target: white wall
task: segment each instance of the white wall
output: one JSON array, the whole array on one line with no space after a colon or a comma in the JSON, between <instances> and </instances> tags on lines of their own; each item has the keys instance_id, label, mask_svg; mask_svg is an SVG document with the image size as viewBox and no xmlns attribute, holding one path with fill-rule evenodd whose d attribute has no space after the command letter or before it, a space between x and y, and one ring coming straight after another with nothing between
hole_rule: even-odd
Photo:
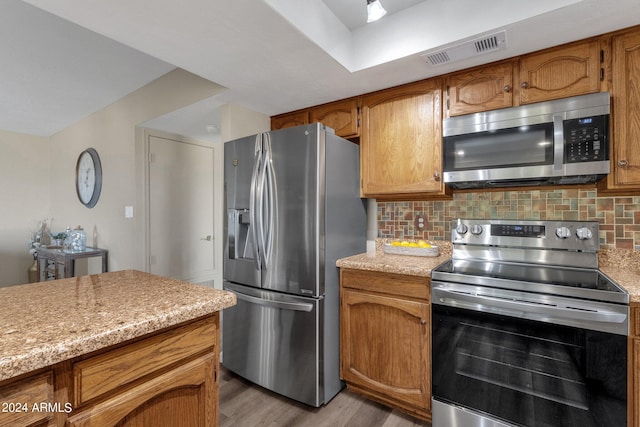
<instances>
[{"instance_id":1,"label":"white wall","mask_svg":"<svg viewBox=\"0 0 640 427\"><path fill-rule=\"evenodd\" d=\"M49 138L18 134L0 130L0 287L28 282L27 270L33 261L27 246L30 233L36 230L38 222L46 218L53 218L52 232L62 231L68 226L82 225L87 232L87 245L109 249L109 271L133 268L144 270L144 233L145 221L144 179L143 130L136 125L222 92L225 88L180 69L177 69ZM103 184L100 199L94 208L88 209L78 201L75 189L75 168L78 155L88 147L94 147L100 155L103 169ZM236 105L228 104L221 107L221 140L226 141L269 130L270 117ZM215 144L215 178L217 276L214 285L220 288L222 283L223 153L223 144ZM134 219L124 219L124 206L134 206ZM88 273L98 272L100 262L90 262Z\"/></svg>"},{"instance_id":2,"label":"white wall","mask_svg":"<svg viewBox=\"0 0 640 427\"><path fill-rule=\"evenodd\" d=\"M138 90L51 137L50 161L53 166L50 175L51 214L55 219L55 226L62 230L67 226L81 225L87 232L87 245L109 249L109 270L113 271L132 268L144 270L144 243L141 231L144 224L144 191L141 180L144 160L136 142L140 135L137 125L156 117L212 96L224 90L221 86L182 70L176 69ZM87 147L94 147L100 155L103 172L102 192L97 205L91 209L86 208L78 201L75 190L75 167L78 155ZM125 206L134 206L134 219L125 219L124 213Z\"/></svg>"},{"instance_id":3,"label":"white wall","mask_svg":"<svg viewBox=\"0 0 640 427\"><path fill-rule=\"evenodd\" d=\"M49 170L50 166L48 138L14 133L0 130L0 286L10 285L28 282L27 268L33 263L33 258L28 252L28 244L30 233L36 230L39 221L49 217Z\"/></svg>"}]
</instances>

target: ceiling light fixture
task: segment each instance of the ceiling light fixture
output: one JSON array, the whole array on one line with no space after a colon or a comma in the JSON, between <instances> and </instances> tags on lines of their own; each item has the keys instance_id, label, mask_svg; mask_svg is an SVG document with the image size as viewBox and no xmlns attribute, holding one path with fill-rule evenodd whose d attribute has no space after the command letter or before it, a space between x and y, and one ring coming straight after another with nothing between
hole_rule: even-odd
<instances>
[{"instance_id":1,"label":"ceiling light fixture","mask_svg":"<svg viewBox=\"0 0 640 427\"><path fill-rule=\"evenodd\" d=\"M387 12L386 11L381 4L379 0L367 0L367 24L378 20L384 16Z\"/></svg>"}]
</instances>

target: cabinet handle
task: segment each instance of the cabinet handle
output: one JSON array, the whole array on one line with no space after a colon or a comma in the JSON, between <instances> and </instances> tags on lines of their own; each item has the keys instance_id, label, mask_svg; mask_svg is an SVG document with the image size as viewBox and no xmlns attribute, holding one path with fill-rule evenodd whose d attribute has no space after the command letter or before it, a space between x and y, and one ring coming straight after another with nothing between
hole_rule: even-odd
<instances>
[{"instance_id":1,"label":"cabinet handle","mask_svg":"<svg viewBox=\"0 0 640 427\"><path fill-rule=\"evenodd\" d=\"M434 180L436 181L440 181L440 175L438 171L437 171L435 172L434 173Z\"/></svg>"},{"instance_id":2,"label":"cabinet handle","mask_svg":"<svg viewBox=\"0 0 640 427\"><path fill-rule=\"evenodd\" d=\"M529 83L525 81L526 82L522 82L521 85L522 88L525 89L529 88Z\"/></svg>"},{"instance_id":3,"label":"cabinet handle","mask_svg":"<svg viewBox=\"0 0 640 427\"><path fill-rule=\"evenodd\" d=\"M509 93L512 89L513 88L509 85L505 85L503 88L504 92Z\"/></svg>"},{"instance_id":4,"label":"cabinet handle","mask_svg":"<svg viewBox=\"0 0 640 427\"><path fill-rule=\"evenodd\" d=\"M619 160L618 162L618 166L623 167L623 168L628 166L628 161L626 160Z\"/></svg>"},{"instance_id":5,"label":"cabinet handle","mask_svg":"<svg viewBox=\"0 0 640 427\"><path fill-rule=\"evenodd\" d=\"M426 326L427 322L427 320L423 319L422 320L421 318L420 323L422 326Z\"/></svg>"}]
</instances>

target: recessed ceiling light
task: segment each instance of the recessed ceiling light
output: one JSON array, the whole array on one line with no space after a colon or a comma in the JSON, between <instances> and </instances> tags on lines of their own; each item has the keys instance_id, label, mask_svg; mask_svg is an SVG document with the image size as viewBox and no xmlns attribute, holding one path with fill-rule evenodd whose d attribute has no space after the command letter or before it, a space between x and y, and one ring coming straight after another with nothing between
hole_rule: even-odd
<instances>
[{"instance_id":1,"label":"recessed ceiling light","mask_svg":"<svg viewBox=\"0 0 640 427\"><path fill-rule=\"evenodd\" d=\"M367 0L367 24L378 20L384 16L387 12L386 11L381 4L379 0Z\"/></svg>"}]
</instances>

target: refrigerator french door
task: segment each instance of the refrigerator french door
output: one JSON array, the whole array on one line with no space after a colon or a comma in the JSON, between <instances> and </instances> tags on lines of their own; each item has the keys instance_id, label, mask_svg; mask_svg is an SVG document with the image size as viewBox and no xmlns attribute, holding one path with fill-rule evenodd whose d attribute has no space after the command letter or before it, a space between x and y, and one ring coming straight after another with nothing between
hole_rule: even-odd
<instances>
[{"instance_id":1,"label":"refrigerator french door","mask_svg":"<svg viewBox=\"0 0 640 427\"><path fill-rule=\"evenodd\" d=\"M359 146L337 136L320 124L312 124L239 139L225 143L225 220L224 288L237 294L238 304L223 313L223 365L230 370L266 388L301 402L317 407L329 401L343 387L339 377L339 275L335 263L337 259L365 251L366 233L365 203L359 196Z\"/></svg>"}]
</instances>

